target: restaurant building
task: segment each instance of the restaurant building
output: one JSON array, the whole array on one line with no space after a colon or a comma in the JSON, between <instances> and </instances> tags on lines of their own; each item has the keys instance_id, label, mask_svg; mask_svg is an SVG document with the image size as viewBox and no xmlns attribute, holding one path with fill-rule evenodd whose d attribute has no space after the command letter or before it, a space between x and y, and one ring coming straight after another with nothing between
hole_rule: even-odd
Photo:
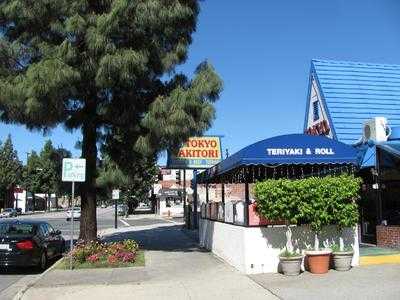
<instances>
[{"instance_id":1,"label":"restaurant building","mask_svg":"<svg viewBox=\"0 0 400 300\"><path fill-rule=\"evenodd\" d=\"M400 200L398 196L400 191L400 65L377 64L323 60L312 60L310 72L304 124L304 132L313 135L322 135L347 144L353 145L358 150L360 170L359 174L364 179L362 198L360 202L361 227L361 242L372 243L379 246L400 247Z\"/></svg>"}]
</instances>

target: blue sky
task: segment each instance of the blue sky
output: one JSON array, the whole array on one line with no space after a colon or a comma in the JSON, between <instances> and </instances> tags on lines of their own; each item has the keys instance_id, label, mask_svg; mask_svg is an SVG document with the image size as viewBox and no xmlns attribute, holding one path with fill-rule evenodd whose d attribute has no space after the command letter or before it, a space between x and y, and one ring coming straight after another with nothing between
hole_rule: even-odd
<instances>
[{"instance_id":1,"label":"blue sky","mask_svg":"<svg viewBox=\"0 0 400 300\"><path fill-rule=\"evenodd\" d=\"M206 58L212 63L224 81L224 90L216 106L218 116L208 134L224 135L221 147L228 148L231 154L250 144L262 139L282 134L301 132L303 126L310 62L312 58L400 64L400 0L333 0L329 1L313 0L288 0L270 1L260 0L246 1L206 0L201 2L201 12L197 29L187 63L178 69L191 75L198 64ZM56 128L50 135L43 137L41 133L27 131L24 127L0 124L0 138L1 142L10 133L21 160L26 160L26 152L33 150L39 151L43 145L45 140L50 138L56 146L62 146L73 151L75 156L80 156L79 150L74 149L75 142L81 137L79 131L73 134L65 132L62 128ZM165 162L165 158L161 158L160 163Z\"/></svg>"}]
</instances>

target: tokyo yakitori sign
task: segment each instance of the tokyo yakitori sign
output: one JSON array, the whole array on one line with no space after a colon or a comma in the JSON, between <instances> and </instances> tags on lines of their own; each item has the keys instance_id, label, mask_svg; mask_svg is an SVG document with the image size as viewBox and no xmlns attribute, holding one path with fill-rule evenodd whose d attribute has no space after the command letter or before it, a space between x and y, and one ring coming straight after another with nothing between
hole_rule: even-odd
<instances>
[{"instance_id":1,"label":"tokyo yakitori sign","mask_svg":"<svg viewBox=\"0 0 400 300\"><path fill-rule=\"evenodd\" d=\"M167 167L173 169L204 169L209 168L220 162L222 160L221 145L220 137L216 136L206 136L202 137L193 137L189 138L187 142L181 147L176 155L173 155L169 153L168 158Z\"/></svg>"}]
</instances>

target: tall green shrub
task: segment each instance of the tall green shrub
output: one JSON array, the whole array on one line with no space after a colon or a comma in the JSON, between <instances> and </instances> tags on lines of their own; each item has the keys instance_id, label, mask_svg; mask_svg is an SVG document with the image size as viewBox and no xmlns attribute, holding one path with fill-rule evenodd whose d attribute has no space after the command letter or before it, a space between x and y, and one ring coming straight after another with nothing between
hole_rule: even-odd
<instances>
[{"instance_id":1,"label":"tall green shrub","mask_svg":"<svg viewBox=\"0 0 400 300\"><path fill-rule=\"evenodd\" d=\"M361 181L361 179L351 175L344 174L339 176L313 177L296 180L283 179L273 180L273 179L260 182L255 184L254 191L257 201L257 206L260 214L271 220L286 220L292 224L309 224L314 232L318 234L324 226L331 225L336 225L341 229L344 227L351 227L357 224L359 216L356 199L358 200ZM316 249L318 246L318 239L316 236Z\"/></svg>"}]
</instances>

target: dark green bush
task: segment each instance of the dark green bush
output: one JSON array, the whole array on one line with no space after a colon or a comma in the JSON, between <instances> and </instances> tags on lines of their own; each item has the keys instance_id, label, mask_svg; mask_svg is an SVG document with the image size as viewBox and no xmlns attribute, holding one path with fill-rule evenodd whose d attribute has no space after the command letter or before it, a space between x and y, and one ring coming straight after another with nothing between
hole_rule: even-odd
<instances>
[{"instance_id":1,"label":"dark green bush","mask_svg":"<svg viewBox=\"0 0 400 300\"><path fill-rule=\"evenodd\" d=\"M254 187L254 193L257 200L257 207L260 214L271 220L277 221L282 219L286 220L291 224L310 224L311 228L316 232L320 232L323 227L327 225L336 225L340 228L347 227L351 227L357 224L359 216L357 204L360 189L361 179L348 174L337 176L313 177L296 180L283 179L273 180L273 179L256 183Z\"/></svg>"}]
</instances>

